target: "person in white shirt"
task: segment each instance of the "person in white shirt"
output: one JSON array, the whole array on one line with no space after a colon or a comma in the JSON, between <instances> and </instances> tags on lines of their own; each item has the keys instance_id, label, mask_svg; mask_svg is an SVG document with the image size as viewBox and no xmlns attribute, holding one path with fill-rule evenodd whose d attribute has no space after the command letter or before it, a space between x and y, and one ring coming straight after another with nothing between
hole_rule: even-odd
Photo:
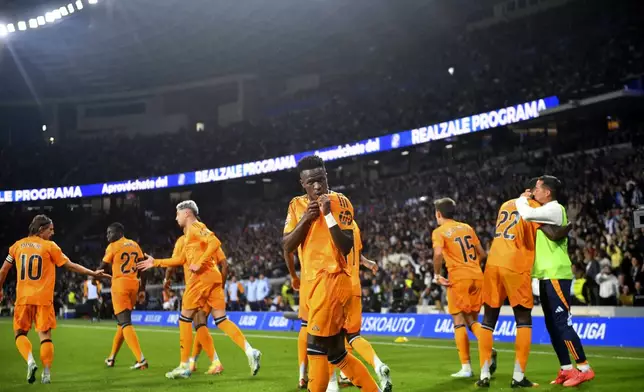
<instances>
[{"instance_id":1,"label":"person in white shirt","mask_svg":"<svg viewBox=\"0 0 644 392\"><path fill-rule=\"evenodd\" d=\"M252 274L246 284L246 295L248 303L250 307L251 311L260 311L260 305L258 295L258 282L253 274Z\"/></svg>"},{"instance_id":2,"label":"person in white shirt","mask_svg":"<svg viewBox=\"0 0 644 392\"><path fill-rule=\"evenodd\" d=\"M268 296L270 292L270 284L268 278L265 277L264 274L260 274L257 283L257 301L261 310L263 311L267 310L266 302L265 300Z\"/></svg>"},{"instance_id":3,"label":"person in white shirt","mask_svg":"<svg viewBox=\"0 0 644 392\"><path fill-rule=\"evenodd\" d=\"M609 266L605 266L599 274L595 278L600 287L599 288L599 305L606 306L617 306L617 298L619 294L619 284L618 279L612 272Z\"/></svg>"},{"instance_id":4,"label":"person in white shirt","mask_svg":"<svg viewBox=\"0 0 644 392\"><path fill-rule=\"evenodd\" d=\"M90 313L91 321L94 322L98 321L99 308L99 304L100 288L94 278L89 275L87 280L84 284L83 288L85 303L89 305L90 309Z\"/></svg>"},{"instance_id":5,"label":"person in white shirt","mask_svg":"<svg viewBox=\"0 0 644 392\"><path fill-rule=\"evenodd\" d=\"M240 302L240 285L237 281L236 277L234 275L227 283L226 287L226 291L228 298L228 304L231 311L237 311L241 310ZM242 288L241 293L244 293Z\"/></svg>"}]
</instances>

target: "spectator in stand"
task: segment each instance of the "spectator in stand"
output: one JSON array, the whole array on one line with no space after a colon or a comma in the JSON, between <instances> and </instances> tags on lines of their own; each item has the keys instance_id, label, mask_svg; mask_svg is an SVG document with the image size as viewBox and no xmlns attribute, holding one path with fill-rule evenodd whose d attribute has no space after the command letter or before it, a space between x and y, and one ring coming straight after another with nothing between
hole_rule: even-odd
<instances>
[{"instance_id":1,"label":"spectator in stand","mask_svg":"<svg viewBox=\"0 0 644 392\"><path fill-rule=\"evenodd\" d=\"M380 313L381 309L381 305L379 301L377 296L373 293L371 289L367 287L362 287L362 298L361 298L363 313Z\"/></svg>"},{"instance_id":2,"label":"spectator in stand","mask_svg":"<svg viewBox=\"0 0 644 392\"><path fill-rule=\"evenodd\" d=\"M259 311L262 306L263 298L260 300L258 293L258 282L254 275L250 275L249 279L246 283L246 297L251 311Z\"/></svg>"},{"instance_id":3,"label":"spectator in stand","mask_svg":"<svg viewBox=\"0 0 644 392\"><path fill-rule=\"evenodd\" d=\"M644 273L643 269L642 264L638 258L633 256L632 258L631 256L631 268L630 275L632 282L633 288L638 282L640 283L644 283Z\"/></svg>"},{"instance_id":4,"label":"spectator in stand","mask_svg":"<svg viewBox=\"0 0 644 392\"><path fill-rule=\"evenodd\" d=\"M281 296L283 300L285 307L291 309L293 308L295 304L294 295L294 291L290 280L288 278L284 283L281 288Z\"/></svg>"},{"instance_id":5,"label":"spectator in stand","mask_svg":"<svg viewBox=\"0 0 644 392\"><path fill-rule=\"evenodd\" d=\"M609 265L603 267L601 272L596 276L596 280L599 285L599 305L604 306L616 306L618 302L617 299L619 295L619 283L617 277L613 274Z\"/></svg>"},{"instance_id":6,"label":"spectator in stand","mask_svg":"<svg viewBox=\"0 0 644 392\"><path fill-rule=\"evenodd\" d=\"M262 304L260 310L264 311L268 309L265 304L265 300L269 295L271 290L270 287L270 283L268 279L264 274L260 273L259 278L257 282L257 299L260 304Z\"/></svg>"},{"instance_id":7,"label":"spectator in stand","mask_svg":"<svg viewBox=\"0 0 644 392\"><path fill-rule=\"evenodd\" d=\"M244 292L243 285L239 282L238 282L236 277L232 275L232 277L226 284L226 289L228 300L228 310L233 311L239 311L243 310L241 304L242 300L241 296L242 296Z\"/></svg>"},{"instance_id":8,"label":"spectator in stand","mask_svg":"<svg viewBox=\"0 0 644 392\"><path fill-rule=\"evenodd\" d=\"M640 281L636 281L633 296L633 306L644 306L644 286Z\"/></svg>"}]
</instances>

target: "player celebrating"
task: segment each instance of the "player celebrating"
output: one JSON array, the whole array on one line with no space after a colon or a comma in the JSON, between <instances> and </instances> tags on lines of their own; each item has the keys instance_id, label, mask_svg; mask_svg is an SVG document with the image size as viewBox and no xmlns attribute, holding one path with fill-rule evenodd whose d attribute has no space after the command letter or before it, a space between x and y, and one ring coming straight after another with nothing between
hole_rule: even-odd
<instances>
[{"instance_id":1,"label":"player celebrating","mask_svg":"<svg viewBox=\"0 0 644 392\"><path fill-rule=\"evenodd\" d=\"M372 366L379 378L380 383L380 387L383 392L391 392L393 387L390 375L390 370L388 366L382 362L369 342L360 335L362 320L362 292L359 271L360 264L376 273L378 269L377 264L362 255L362 242L360 229L354 220L353 225L354 246L347 259L350 268L352 287L351 297L348 308L347 317L344 328L349 349L353 349ZM346 377L341 371L341 380Z\"/></svg>"},{"instance_id":2,"label":"player celebrating","mask_svg":"<svg viewBox=\"0 0 644 392\"><path fill-rule=\"evenodd\" d=\"M40 339L40 356L44 369L41 378L42 384L49 384L51 380L50 370L53 362L54 354L54 347L51 337L51 331L57 326L53 303L53 299L56 276L56 267L61 266L73 272L98 278L110 278L102 270L92 271L69 260L56 243L50 240L54 233L54 226L52 220L44 215L36 215L29 226L29 236L16 242L10 247L8 255L0 271L0 293L10 268L15 265L17 270L16 298L14 314L14 321L15 343L18 350L27 363L27 380L30 384L35 382L37 366L32 353L32 346L27 336L28 332L34 323Z\"/></svg>"},{"instance_id":3,"label":"player celebrating","mask_svg":"<svg viewBox=\"0 0 644 392\"><path fill-rule=\"evenodd\" d=\"M480 380L476 384L480 387L489 387L491 372L490 368L492 355L493 333L499 314L501 306L507 297L513 310L517 326L517 332L515 344L516 356L511 387L529 387L538 386L524 377L531 345L532 325L531 310L533 306L533 299L531 283L531 273L534 257L534 244L538 224L525 221L520 216L516 208L516 198L502 204L497 219L495 234L484 273L483 300L485 309L482 330L479 337L479 344L481 368Z\"/></svg>"},{"instance_id":4,"label":"player celebrating","mask_svg":"<svg viewBox=\"0 0 644 392\"><path fill-rule=\"evenodd\" d=\"M170 372L166 373L166 378L188 378L191 374L189 361L193 338L191 324L196 313L206 305L210 305L220 315L223 311L223 316L215 319L216 324L246 351L252 375L256 375L259 369L261 353L250 346L237 326L228 320L225 315L225 302L221 274L214 262L214 257L221 246L219 239L198 218L198 207L194 201L188 200L178 204L176 219L180 227L184 229L183 245L171 259L160 259L156 260L148 255L146 260L138 263L137 267L144 271L155 266L173 267L187 264L191 273L187 280L182 305L181 315L179 319L180 335L181 359L180 365Z\"/></svg>"},{"instance_id":5,"label":"player celebrating","mask_svg":"<svg viewBox=\"0 0 644 392\"><path fill-rule=\"evenodd\" d=\"M131 314L139 294L145 292L145 278L142 273L139 281L136 264L137 260L143 259L143 253L137 242L124 237L124 226L117 222L108 226L107 231L108 244L103 261L99 269L107 269L111 264L112 268L112 300L114 313L117 319L117 330L113 342L112 350L105 362L108 367L114 367L115 359L124 339L134 356L136 361L131 370L146 369L149 365L141 350L138 338L131 320Z\"/></svg>"},{"instance_id":6,"label":"player celebrating","mask_svg":"<svg viewBox=\"0 0 644 392\"><path fill-rule=\"evenodd\" d=\"M295 197L290 203L284 232L283 243L285 254L293 254L301 245L302 262L306 264L304 279L308 280L310 291L308 297L308 343L309 377L308 387L311 392L325 392L329 381L328 361L345 372L355 385L367 392L379 391L377 384L370 376L365 366L345 349L343 327L347 316L346 311L351 295L351 282L346 258L353 247L353 208L348 199L341 194L329 193L326 172L323 160L318 156L313 155L301 159L298 163L301 184L306 192L305 196Z\"/></svg>"},{"instance_id":7,"label":"player celebrating","mask_svg":"<svg viewBox=\"0 0 644 392\"><path fill-rule=\"evenodd\" d=\"M460 371L451 376L458 378L467 378L473 376L470 360L469 340L465 326L471 330L478 339L482 327L478 321L478 314L482 305L483 273L479 265L486 257L486 253L473 229L467 224L454 220L456 204L451 198L445 198L434 201L436 219L439 227L434 230L432 235L435 282L447 287L448 309L453 318L455 339L462 367ZM443 263L444 258L449 275L449 281L441 275Z\"/></svg>"},{"instance_id":8,"label":"player celebrating","mask_svg":"<svg viewBox=\"0 0 644 392\"><path fill-rule=\"evenodd\" d=\"M584 350L579 337L570 322L570 314L572 273L570 259L568 253L568 243L567 238L557 241L550 240L543 230L538 230L536 238L536 251L533 272L533 277L539 279L539 287L541 302L547 329L551 338L551 342L560 362L560 370L558 376L552 383L567 386L576 386L586 381L592 380L595 375L587 361ZM517 209L523 219L546 224L569 227L565 208L557 202L557 196L561 187L561 182L555 177L546 175L537 179L536 184L532 190L528 190L516 202ZM578 370L573 369L568 351L576 360ZM536 200L541 206L534 208L529 205L530 198Z\"/></svg>"}]
</instances>

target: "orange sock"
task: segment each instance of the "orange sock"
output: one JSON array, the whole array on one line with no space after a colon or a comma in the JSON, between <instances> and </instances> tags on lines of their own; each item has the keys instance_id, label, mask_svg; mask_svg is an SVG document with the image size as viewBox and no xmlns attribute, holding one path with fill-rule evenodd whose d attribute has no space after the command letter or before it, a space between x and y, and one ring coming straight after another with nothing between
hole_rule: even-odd
<instances>
[{"instance_id":1,"label":"orange sock","mask_svg":"<svg viewBox=\"0 0 644 392\"><path fill-rule=\"evenodd\" d=\"M218 323L217 322L217 327L223 331L228 337L244 351L246 351L251 347L248 343L244 335L237 325L226 318Z\"/></svg>"},{"instance_id":2,"label":"orange sock","mask_svg":"<svg viewBox=\"0 0 644 392\"><path fill-rule=\"evenodd\" d=\"M326 392L329 380L329 365L327 355L308 355L309 371L308 392Z\"/></svg>"},{"instance_id":3,"label":"orange sock","mask_svg":"<svg viewBox=\"0 0 644 392\"><path fill-rule=\"evenodd\" d=\"M482 328L481 324L477 321L470 325L470 328L473 333L477 339L478 341L480 338L480 334L483 328Z\"/></svg>"},{"instance_id":4,"label":"orange sock","mask_svg":"<svg viewBox=\"0 0 644 392\"><path fill-rule=\"evenodd\" d=\"M486 327L482 326L479 333L478 340L478 344L481 370L482 374L487 373L489 376L489 368L491 360L493 344L493 330Z\"/></svg>"},{"instance_id":5,"label":"orange sock","mask_svg":"<svg viewBox=\"0 0 644 392\"><path fill-rule=\"evenodd\" d=\"M31 358L33 361L32 350L32 345L29 339L26 335L20 335L15 339L15 343L17 348L24 360L28 362Z\"/></svg>"},{"instance_id":6,"label":"orange sock","mask_svg":"<svg viewBox=\"0 0 644 392\"><path fill-rule=\"evenodd\" d=\"M379 392L379 389L375 381L371 376L365 365L359 360L351 354L347 353L341 360L333 362L349 379L353 384L364 392Z\"/></svg>"},{"instance_id":7,"label":"orange sock","mask_svg":"<svg viewBox=\"0 0 644 392\"><path fill-rule=\"evenodd\" d=\"M307 352L307 328L303 325L300 329L298 336L298 364L300 379L306 379L306 372L308 363Z\"/></svg>"},{"instance_id":8,"label":"orange sock","mask_svg":"<svg viewBox=\"0 0 644 392\"><path fill-rule=\"evenodd\" d=\"M181 315L179 319L180 341L180 360L182 364L187 364L189 360L190 353L192 345L193 334L192 333L192 319L182 316Z\"/></svg>"},{"instance_id":9,"label":"orange sock","mask_svg":"<svg viewBox=\"0 0 644 392\"><path fill-rule=\"evenodd\" d=\"M110 358L114 359L120 350L121 347L124 341L123 333L122 331L122 327L119 325L115 334L113 341L112 349L109 358Z\"/></svg>"},{"instance_id":10,"label":"orange sock","mask_svg":"<svg viewBox=\"0 0 644 392\"><path fill-rule=\"evenodd\" d=\"M54 347L53 343L50 339L46 339L41 342L40 353L40 357L45 369L50 369L53 362L54 354Z\"/></svg>"},{"instance_id":11,"label":"orange sock","mask_svg":"<svg viewBox=\"0 0 644 392\"><path fill-rule=\"evenodd\" d=\"M206 353L211 361L212 362L215 358L216 350L215 352L214 342L212 337L208 329L204 324L197 330L196 336L197 334L195 341L200 343L200 345ZM194 351L193 349L193 358L195 358Z\"/></svg>"},{"instance_id":12,"label":"orange sock","mask_svg":"<svg viewBox=\"0 0 644 392\"><path fill-rule=\"evenodd\" d=\"M143 356L138 338L133 326L130 324L128 324L124 326L123 325L122 330L123 336L126 343L134 355L136 360L140 363L143 359Z\"/></svg>"},{"instance_id":13,"label":"orange sock","mask_svg":"<svg viewBox=\"0 0 644 392\"><path fill-rule=\"evenodd\" d=\"M454 328L455 340L461 364L470 364L470 354L469 339L467 334L467 330L465 325L456 325Z\"/></svg>"},{"instance_id":14,"label":"orange sock","mask_svg":"<svg viewBox=\"0 0 644 392\"><path fill-rule=\"evenodd\" d=\"M531 344L532 328L531 326L526 326L524 327L517 327L517 333L515 342L516 362L520 368L522 373L525 373L526 368L530 351Z\"/></svg>"},{"instance_id":15,"label":"orange sock","mask_svg":"<svg viewBox=\"0 0 644 392\"><path fill-rule=\"evenodd\" d=\"M351 342L352 346L359 355L365 360L375 369L380 363L380 361L377 356L371 344L367 340L360 336L359 336Z\"/></svg>"},{"instance_id":16,"label":"orange sock","mask_svg":"<svg viewBox=\"0 0 644 392\"><path fill-rule=\"evenodd\" d=\"M199 336L198 329L197 331L197 337L193 342L191 357L192 359L197 360L197 358L200 354L202 350L202 345Z\"/></svg>"}]
</instances>

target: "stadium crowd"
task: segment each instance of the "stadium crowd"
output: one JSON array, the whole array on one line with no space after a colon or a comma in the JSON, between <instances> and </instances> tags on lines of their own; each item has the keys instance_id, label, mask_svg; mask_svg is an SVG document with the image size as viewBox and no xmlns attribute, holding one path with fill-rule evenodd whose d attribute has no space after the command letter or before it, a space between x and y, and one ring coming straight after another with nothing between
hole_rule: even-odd
<instances>
[{"instance_id":1,"label":"stadium crowd","mask_svg":"<svg viewBox=\"0 0 644 392\"><path fill-rule=\"evenodd\" d=\"M629 77L644 73L643 28L635 2L625 1L607 8L599 2L590 2L582 13L572 4L544 12L529 19L521 19L489 27L485 34L460 30L436 37L426 32L400 49L401 33L393 33L386 42L359 42L352 62L363 64L358 73L329 72L341 76L325 77L319 89L297 97L288 105L282 105L279 114L238 124L229 129L197 133L190 129L173 135L122 137L109 136L92 141L71 139L53 143L29 144L32 160L21 159L20 140L0 148L0 184L9 189L38 187L55 177L60 184L83 184L143 177L217 167L316 149L421 126L553 95L565 100L621 88ZM120 157L105 164L104 156ZM450 66L456 68L452 77L446 72ZM338 59L338 64L346 65L348 59ZM55 165L41 165L55 160Z\"/></svg>"}]
</instances>

